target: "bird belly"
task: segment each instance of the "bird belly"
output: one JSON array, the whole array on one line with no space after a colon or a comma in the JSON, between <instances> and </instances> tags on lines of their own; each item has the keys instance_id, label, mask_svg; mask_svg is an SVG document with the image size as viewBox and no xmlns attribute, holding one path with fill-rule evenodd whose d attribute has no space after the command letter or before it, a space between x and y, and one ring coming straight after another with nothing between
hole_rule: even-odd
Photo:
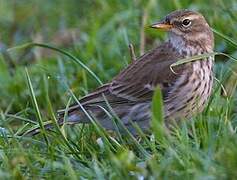
<instances>
[{"instance_id":1,"label":"bird belly","mask_svg":"<svg viewBox=\"0 0 237 180\"><path fill-rule=\"evenodd\" d=\"M200 60L192 63L192 70L190 71L187 70L177 81L174 86L174 87L170 92L168 98L164 101L165 107L165 118L170 119L179 120L184 118L188 118L197 113L202 112L204 108L211 93L213 82L213 72L212 74L213 58L209 58L206 60Z\"/></svg>"}]
</instances>

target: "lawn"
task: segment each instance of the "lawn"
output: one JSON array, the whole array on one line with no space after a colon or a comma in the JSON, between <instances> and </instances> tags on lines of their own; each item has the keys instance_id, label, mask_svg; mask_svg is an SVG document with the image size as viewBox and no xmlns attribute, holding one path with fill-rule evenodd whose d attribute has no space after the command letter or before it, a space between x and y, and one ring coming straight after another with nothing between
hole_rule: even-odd
<instances>
[{"instance_id":1,"label":"lawn","mask_svg":"<svg viewBox=\"0 0 237 180\"><path fill-rule=\"evenodd\" d=\"M237 81L237 2L233 0L226 1L222 0L185 0L181 1L177 0L164 1L160 0L102 0L98 1L76 0L40 0L0 0L0 131L0 179L126 179L237 179L237 109L236 89ZM198 11L204 15L215 32L215 51L223 54L215 56L215 85L208 105L203 113L174 127L170 132L162 131L163 123L159 115L155 119L158 132L154 130L152 135L146 135L141 132L136 138L128 134L113 136L96 125L82 125L55 127L53 131L44 131L35 137L21 136L23 132L47 122L55 122L57 110L67 106L102 84L108 82L122 69L131 63L128 45L132 42L137 57L163 42L167 36L165 32L160 32L147 27L151 24L159 20L173 10L186 8ZM162 105L158 90L152 104L158 108Z\"/></svg>"}]
</instances>

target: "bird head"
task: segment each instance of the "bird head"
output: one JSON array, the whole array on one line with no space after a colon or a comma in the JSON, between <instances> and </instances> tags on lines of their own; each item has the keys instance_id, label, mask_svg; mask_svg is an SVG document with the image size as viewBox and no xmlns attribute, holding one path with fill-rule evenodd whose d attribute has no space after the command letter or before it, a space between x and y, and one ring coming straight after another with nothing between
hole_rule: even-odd
<instances>
[{"instance_id":1,"label":"bird head","mask_svg":"<svg viewBox=\"0 0 237 180\"><path fill-rule=\"evenodd\" d=\"M180 10L169 13L164 19L159 22L152 25L151 26L152 28L165 30L169 32L169 38L171 42L176 42L178 47L179 43L179 41L183 41L185 44L190 43L199 44L209 49L213 49L214 40L212 31L211 30L207 22L203 16L201 14L194 11L188 10ZM178 42L177 39L180 39Z\"/></svg>"}]
</instances>

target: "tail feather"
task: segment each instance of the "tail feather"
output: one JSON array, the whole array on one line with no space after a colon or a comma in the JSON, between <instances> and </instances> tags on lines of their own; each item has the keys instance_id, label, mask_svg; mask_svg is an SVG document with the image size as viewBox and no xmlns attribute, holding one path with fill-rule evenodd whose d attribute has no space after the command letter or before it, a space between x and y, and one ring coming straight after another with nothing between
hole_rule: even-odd
<instances>
[{"instance_id":1,"label":"tail feather","mask_svg":"<svg viewBox=\"0 0 237 180\"><path fill-rule=\"evenodd\" d=\"M66 113L69 115L65 116L65 111L60 111L58 114L58 119L57 123L60 127L65 124L71 124L69 125L80 123L85 123L88 121L85 121L85 117L82 112L79 111L81 110L75 109L68 112ZM25 136L34 136L40 133L41 132L41 128L39 127L37 127L28 131L23 134ZM54 128L54 124L51 122L49 123L44 125L44 129L47 130L52 130Z\"/></svg>"}]
</instances>

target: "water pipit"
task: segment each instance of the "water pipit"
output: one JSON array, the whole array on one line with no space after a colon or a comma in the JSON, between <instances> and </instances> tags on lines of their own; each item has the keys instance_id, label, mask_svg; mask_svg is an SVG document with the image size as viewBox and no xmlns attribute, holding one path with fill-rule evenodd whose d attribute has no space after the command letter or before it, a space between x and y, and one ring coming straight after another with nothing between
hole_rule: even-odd
<instances>
[{"instance_id":1,"label":"water pipit","mask_svg":"<svg viewBox=\"0 0 237 180\"><path fill-rule=\"evenodd\" d=\"M213 34L208 24L203 16L199 13L188 10L179 10L169 14L161 21L150 26L156 29L162 29L168 31L168 40L162 44L138 58L122 71L108 83L100 87L79 100L80 103L90 116L94 118L106 129L111 130L115 129L111 116L107 114L112 110L130 132L135 133L135 130L131 122L137 123L143 131L149 130L151 117L151 102L155 88L159 86L162 92L164 104L164 118L167 125L172 120L178 120L191 117L195 114L203 110L211 93L213 82L213 57L210 57L186 63L175 67L174 69L175 73L171 71L170 66L180 59L186 58L197 55L213 52L214 40ZM65 123L69 124L84 123L91 123L88 117L77 103L69 107ZM61 125L63 122L65 111L61 110L59 113L59 124ZM31 134L36 134L39 130L31 131ZM49 124L46 128L51 128Z\"/></svg>"}]
</instances>

